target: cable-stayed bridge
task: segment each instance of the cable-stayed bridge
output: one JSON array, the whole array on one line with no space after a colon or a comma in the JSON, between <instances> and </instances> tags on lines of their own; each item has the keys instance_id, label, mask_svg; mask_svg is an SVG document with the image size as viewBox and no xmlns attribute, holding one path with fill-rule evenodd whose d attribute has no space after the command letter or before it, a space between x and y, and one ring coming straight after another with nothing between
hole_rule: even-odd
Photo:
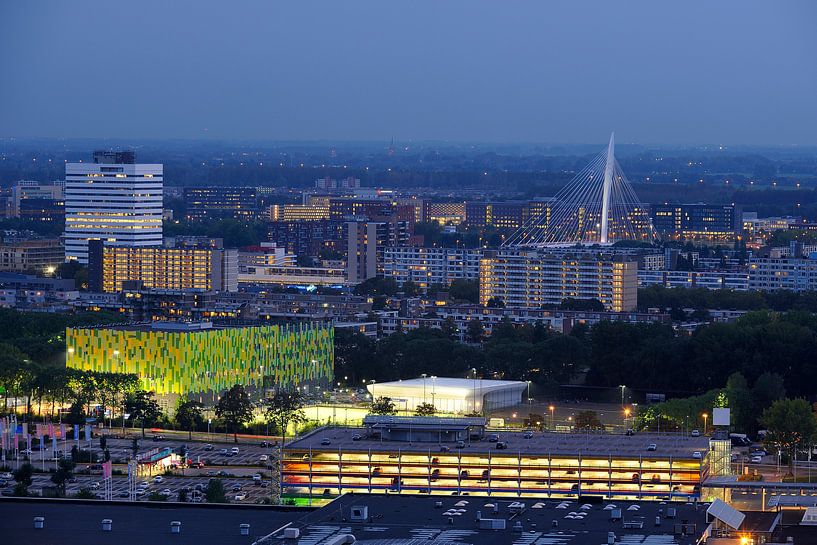
<instances>
[{"instance_id":1,"label":"cable-stayed bridge","mask_svg":"<svg viewBox=\"0 0 817 545\"><path fill-rule=\"evenodd\" d=\"M531 218L504 242L503 246L550 246L584 244L609 244L624 240L651 242L657 239L648 212L640 202L615 157L614 133L612 134L607 148L600 153L563 188L559 191L541 213Z\"/></svg>"}]
</instances>

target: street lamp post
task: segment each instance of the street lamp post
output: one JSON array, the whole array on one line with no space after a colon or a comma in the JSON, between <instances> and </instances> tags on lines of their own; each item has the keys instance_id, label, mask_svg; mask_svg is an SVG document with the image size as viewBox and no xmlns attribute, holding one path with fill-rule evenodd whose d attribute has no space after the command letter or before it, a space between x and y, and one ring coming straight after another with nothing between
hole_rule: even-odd
<instances>
[{"instance_id":1,"label":"street lamp post","mask_svg":"<svg viewBox=\"0 0 817 545\"><path fill-rule=\"evenodd\" d=\"M706 435L707 429L707 423L708 415L707 413L703 413L702 416L704 420L704 432L703 430L704 435Z\"/></svg>"},{"instance_id":2,"label":"street lamp post","mask_svg":"<svg viewBox=\"0 0 817 545\"><path fill-rule=\"evenodd\" d=\"M423 404L427 403L426 402L426 380L427 374L423 373L421 376L423 380Z\"/></svg>"},{"instance_id":3,"label":"street lamp post","mask_svg":"<svg viewBox=\"0 0 817 545\"><path fill-rule=\"evenodd\" d=\"M621 389L621 406L623 407L625 404L625 392L626 386L624 385L619 385L619 386Z\"/></svg>"},{"instance_id":4,"label":"street lamp post","mask_svg":"<svg viewBox=\"0 0 817 545\"><path fill-rule=\"evenodd\" d=\"M629 408L625 408L624 411L624 422L625 434L627 430L627 421L631 412Z\"/></svg>"},{"instance_id":5,"label":"street lamp post","mask_svg":"<svg viewBox=\"0 0 817 545\"><path fill-rule=\"evenodd\" d=\"M530 380L527 380L527 398L529 406L529 412L532 403L532 399L530 394L531 382Z\"/></svg>"},{"instance_id":6,"label":"street lamp post","mask_svg":"<svg viewBox=\"0 0 817 545\"><path fill-rule=\"evenodd\" d=\"M554 413L555 407L552 405L549 406L551 421L550 423L550 427L551 431L554 431Z\"/></svg>"}]
</instances>

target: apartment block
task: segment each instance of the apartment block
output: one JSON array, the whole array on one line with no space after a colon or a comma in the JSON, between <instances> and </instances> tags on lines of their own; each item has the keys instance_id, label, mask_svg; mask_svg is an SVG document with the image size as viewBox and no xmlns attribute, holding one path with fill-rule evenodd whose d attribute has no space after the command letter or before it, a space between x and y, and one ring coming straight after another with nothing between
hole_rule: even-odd
<instances>
[{"instance_id":1,"label":"apartment block","mask_svg":"<svg viewBox=\"0 0 817 545\"><path fill-rule=\"evenodd\" d=\"M486 306L491 299L499 299L506 306L539 307L546 305L557 305L566 298L583 299L599 299L606 309L620 312L635 309L637 301L637 260L623 256L605 255L591 256L552 252L544 250L500 250L487 253L480 263L480 303Z\"/></svg>"}]
</instances>

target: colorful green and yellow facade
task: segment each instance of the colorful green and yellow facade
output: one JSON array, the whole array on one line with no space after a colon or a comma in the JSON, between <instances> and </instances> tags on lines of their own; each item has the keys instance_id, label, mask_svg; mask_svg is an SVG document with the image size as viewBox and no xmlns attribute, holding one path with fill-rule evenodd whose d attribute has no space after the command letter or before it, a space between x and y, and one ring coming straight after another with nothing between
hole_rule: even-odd
<instances>
[{"instance_id":1,"label":"colorful green and yellow facade","mask_svg":"<svg viewBox=\"0 0 817 545\"><path fill-rule=\"evenodd\" d=\"M160 395L171 394L191 394L222 391L236 384L259 388L263 386L289 388L305 383L332 382L334 363L334 326L324 323L298 323L282 325L267 325L255 327L233 327L192 330L156 330L149 327L71 328L66 329L67 367L76 369L137 374L142 388Z\"/></svg>"}]
</instances>

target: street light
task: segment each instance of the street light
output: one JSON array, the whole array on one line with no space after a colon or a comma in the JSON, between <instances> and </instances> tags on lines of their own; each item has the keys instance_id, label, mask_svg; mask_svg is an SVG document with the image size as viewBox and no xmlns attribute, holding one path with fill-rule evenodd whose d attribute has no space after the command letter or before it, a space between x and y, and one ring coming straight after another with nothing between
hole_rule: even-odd
<instances>
[{"instance_id":1,"label":"street light","mask_svg":"<svg viewBox=\"0 0 817 545\"><path fill-rule=\"evenodd\" d=\"M529 405L529 411L532 401L532 399L530 395L531 381L529 380L527 380L527 398Z\"/></svg>"},{"instance_id":2,"label":"street light","mask_svg":"<svg viewBox=\"0 0 817 545\"><path fill-rule=\"evenodd\" d=\"M706 434L707 428L707 423L708 415L707 413L703 413L702 416L704 420L704 435Z\"/></svg>"},{"instance_id":3,"label":"street light","mask_svg":"<svg viewBox=\"0 0 817 545\"><path fill-rule=\"evenodd\" d=\"M627 420L630 414L630 408L625 408L624 411L624 425L625 431L626 433L627 425Z\"/></svg>"},{"instance_id":4,"label":"street light","mask_svg":"<svg viewBox=\"0 0 817 545\"><path fill-rule=\"evenodd\" d=\"M552 405L549 406L549 407L551 419L551 425L550 427L552 432L554 429L554 413L555 407Z\"/></svg>"},{"instance_id":5,"label":"street light","mask_svg":"<svg viewBox=\"0 0 817 545\"><path fill-rule=\"evenodd\" d=\"M625 392L626 386L624 385L619 385L619 388L621 388L621 406L623 407L625 403Z\"/></svg>"}]
</instances>

